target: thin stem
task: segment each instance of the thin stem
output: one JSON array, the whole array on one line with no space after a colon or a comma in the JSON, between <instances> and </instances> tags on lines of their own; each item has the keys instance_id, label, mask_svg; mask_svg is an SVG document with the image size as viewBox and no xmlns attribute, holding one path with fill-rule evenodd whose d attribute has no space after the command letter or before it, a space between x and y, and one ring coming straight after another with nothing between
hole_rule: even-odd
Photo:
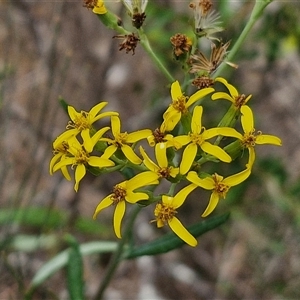
<instances>
[{"instance_id":1,"label":"thin stem","mask_svg":"<svg viewBox=\"0 0 300 300\"><path fill-rule=\"evenodd\" d=\"M259 1L257 0L254 6L249 19L241 34L231 50L230 51L227 56L227 61L231 61L239 50L247 36L251 30L258 19L259 19L267 5L271 3L272 1L273 0L265 1ZM214 77L218 77L220 73L224 70L226 64L223 63L217 70L214 75Z\"/></svg>"},{"instance_id":2,"label":"thin stem","mask_svg":"<svg viewBox=\"0 0 300 300\"><path fill-rule=\"evenodd\" d=\"M166 68L161 61L156 55L153 51L150 44L148 39L146 35L142 29L140 29L138 30L140 41L140 43L159 69L166 77L170 83L172 83L176 80L173 77Z\"/></svg>"},{"instance_id":3,"label":"thin stem","mask_svg":"<svg viewBox=\"0 0 300 300\"><path fill-rule=\"evenodd\" d=\"M117 250L114 253L110 261L103 280L100 285L95 297L94 296L94 300L98 300L102 299L105 290L109 284L118 266L121 261L121 257L123 253L125 245L132 231L132 228L135 220L137 216L141 209L141 206L137 205L136 204L132 211L125 226L125 228L123 236L119 243Z\"/></svg>"}]
</instances>

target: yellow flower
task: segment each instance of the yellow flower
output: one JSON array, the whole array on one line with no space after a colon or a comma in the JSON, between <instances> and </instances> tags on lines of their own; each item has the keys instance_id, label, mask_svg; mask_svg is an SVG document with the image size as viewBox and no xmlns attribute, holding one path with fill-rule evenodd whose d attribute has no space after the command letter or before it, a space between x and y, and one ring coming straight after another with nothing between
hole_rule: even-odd
<instances>
[{"instance_id":1,"label":"yellow flower","mask_svg":"<svg viewBox=\"0 0 300 300\"><path fill-rule=\"evenodd\" d=\"M155 145L155 154L157 162L157 164L154 163L149 157L146 153L142 146L141 148L140 146L140 152L144 159L143 162L146 167L157 176L157 179L162 178L176 177L179 172L179 169L169 165L167 157L166 152L167 147L165 143L160 143Z\"/></svg>"},{"instance_id":2,"label":"yellow flower","mask_svg":"<svg viewBox=\"0 0 300 300\"><path fill-rule=\"evenodd\" d=\"M53 151L54 156L52 158L50 162L49 169L50 176L51 175L53 175L53 168L56 163L61 160L64 160L69 153L68 151L70 147L68 141L62 141L62 143L57 145L55 149ZM65 178L70 181L71 179L68 170L66 166L62 166L61 170Z\"/></svg>"},{"instance_id":3,"label":"yellow flower","mask_svg":"<svg viewBox=\"0 0 300 300\"><path fill-rule=\"evenodd\" d=\"M62 156L59 162L53 166L53 172L54 172L60 169L63 171L66 166L71 164L72 168L76 167L75 174L75 183L74 188L77 193L78 187L81 180L86 173L86 166L88 165L101 168L106 167L114 166L114 162L110 160L105 157L99 157L90 155L95 145L98 141L101 136L110 128L106 127L96 132L91 138L88 131L82 131L83 145L74 137L69 139L69 146L68 151L69 155ZM67 178L64 172L63 173L66 178Z\"/></svg>"},{"instance_id":4,"label":"yellow flower","mask_svg":"<svg viewBox=\"0 0 300 300\"><path fill-rule=\"evenodd\" d=\"M231 162L231 157L221 148L206 141L207 140L219 135L219 128L212 128L206 130L202 125L202 120L203 106L197 106L194 110L191 123L191 132L187 135L178 136L174 138L177 142L183 145L188 144L183 153L182 160L180 166L180 174L186 174L189 170L193 163L197 153L199 147L205 152L214 156L220 160L226 162Z\"/></svg>"},{"instance_id":5,"label":"yellow flower","mask_svg":"<svg viewBox=\"0 0 300 300\"><path fill-rule=\"evenodd\" d=\"M212 95L212 100L216 100L221 99L229 100L237 109L241 108L244 104L245 106L252 96L252 95L245 96L244 94L239 94L236 88L232 85L227 82L227 80L221 77L219 77L214 80L217 81L218 81L224 84L228 90L229 92L229 94L228 94L224 92L217 92Z\"/></svg>"},{"instance_id":6,"label":"yellow flower","mask_svg":"<svg viewBox=\"0 0 300 300\"><path fill-rule=\"evenodd\" d=\"M96 14L103 14L107 13L107 10L104 4L104 1L102 0L96 0L96 6L95 4L92 11Z\"/></svg>"},{"instance_id":7,"label":"yellow flower","mask_svg":"<svg viewBox=\"0 0 300 300\"><path fill-rule=\"evenodd\" d=\"M68 113L71 120L68 124L67 127L68 130L64 132L54 141L53 146L54 149L64 141L68 140L70 137L75 136L80 132L89 131L92 129L92 125L98 120L108 116L116 116L119 114L116 112L109 112L99 113L109 102L101 102L95 106L88 112L85 111L77 112L74 107L68 105Z\"/></svg>"},{"instance_id":8,"label":"yellow flower","mask_svg":"<svg viewBox=\"0 0 300 300\"><path fill-rule=\"evenodd\" d=\"M260 131L256 131L254 127L254 120L252 111L250 107L246 105L243 105L240 110L242 114L241 118L241 122L244 134L238 133L235 129L231 128L219 128L219 134L225 136L235 137L240 140L244 148L248 148L249 154L249 164L251 168L253 164L255 159L255 153L254 148L256 144L269 144L281 146L282 144L281 139L273 135L265 135Z\"/></svg>"},{"instance_id":9,"label":"yellow flower","mask_svg":"<svg viewBox=\"0 0 300 300\"><path fill-rule=\"evenodd\" d=\"M121 238L121 224L125 211L126 207L125 203L126 201L133 204L141 200L145 200L149 199L148 194L141 192L135 192L135 190L144 186L155 184L158 184L157 176L153 172L147 171L137 175L130 179L122 182L114 186L113 192L102 200L98 205L95 210L95 211L93 216L94 220L101 211L109 206L114 205L115 209L113 221L114 229L115 233L118 238Z\"/></svg>"},{"instance_id":10,"label":"yellow flower","mask_svg":"<svg viewBox=\"0 0 300 300\"><path fill-rule=\"evenodd\" d=\"M181 190L173 197L166 195L162 195L162 203L158 203L155 208L154 212L155 218L156 223L157 221L157 227L160 228L167 224L168 224L175 234L185 242L191 246L195 247L197 245L197 241L188 231L182 224L176 216L177 211L175 210L180 207L184 202L186 198L197 186L192 183Z\"/></svg>"},{"instance_id":11,"label":"yellow flower","mask_svg":"<svg viewBox=\"0 0 300 300\"><path fill-rule=\"evenodd\" d=\"M177 124L180 120L182 115L188 114L188 108L197 101L202 98L214 91L214 88L205 88L200 90L196 92L192 95L190 97L186 96L182 93L180 85L178 81L175 81L171 87L171 91L172 103L163 115L164 122L163 122L166 131L172 131Z\"/></svg>"},{"instance_id":12,"label":"yellow flower","mask_svg":"<svg viewBox=\"0 0 300 300\"><path fill-rule=\"evenodd\" d=\"M168 149L168 147L173 147L177 150L183 147L181 146L184 146L177 142L173 135L166 132L165 124L163 122L160 127L161 128L156 128L147 138L147 140L150 146L153 147L157 144L160 143L164 143Z\"/></svg>"},{"instance_id":13,"label":"yellow flower","mask_svg":"<svg viewBox=\"0 0 300 300\"><path fill-rule=\"evenodd\" d=\"M192 183L207 190L213 190L213 191L210 197L209 203L207 207L201 217L206 217L214 210L218 203L220 198L225 199L227 193L231 187L237 185L246 180L249 176L251 172L251 169L248 165L247 168L241 172L228 177L224 178L216 173L210 177L207 177L203 179L199 178L196 172L192 171L188 173L186 178Z\"/></svg>"},{"instance_id":14,"label":"yellow flower","mask_svg":"<svg viewBox=\"0 0 300 300\"><path fill-rule=\"evenodd\" d=\"M119 117L115 116L111 116L111 122L112 132L115 139L105 138L101 138L100 141L106 141L109 145L105 151L103 155L108 158L112 156L119 148L128 160L134 164L141 164L142 160L137 156L133 150L130 145L136 142L146 138L152 133L150 129L145 129L130 133L125 132L121 134L121 125Z\"/></svg>"}]
</instances>

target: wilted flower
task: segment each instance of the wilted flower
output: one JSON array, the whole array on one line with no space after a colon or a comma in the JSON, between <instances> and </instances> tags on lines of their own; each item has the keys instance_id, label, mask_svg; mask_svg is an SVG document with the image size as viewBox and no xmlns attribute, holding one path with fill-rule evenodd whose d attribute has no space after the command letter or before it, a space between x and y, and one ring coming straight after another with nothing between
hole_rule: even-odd
<instances>
[{"instance_id":1,"label":"wilted flower","mask_svg":"<svg viewBox=\"0 0 300 300\"><path fill-rule=\"evenodd\" d=\"M178 57L183 54L186 54L190 52L192 45L192 40L188 37L186 35L177 33L178 34L176 34L170 38L170 40L173 46L173 51L175 56Z\"/></svg>"},{"instance_id":2,"label":"wilted flower","mask_svg":"<svg viewBox=\"0 0 300 300\"><path fill-rule=\"evenodd\" d=\"M197 36L202 37L204 36L210 39L219 40L211 35L220 32L224 30L225 29L219 25L221 25L221 21L219 21L220 15L212 9L212 5L211 1L205 0L201 0L199 1L195 1L191 2L190 7L194 10L195 32Z\"/></svg>"},{"instance_id":3,"label":"wilted flower","mask_svg":"<svg viewBox=\"0 0 300 300\"><path fill-rule=\"evenodd\" d=\"M135 48L136 48L138 43L140 40L133 32L132 34L120 35L113 36L113 38L123 39L123 41L119 46L119 51L125 49L127 55L130 51L132 51L132 55L136 54L135 53Z\"/></svg>"},{"instance_id":4,"label":"wilted flower","mask_svg":"<svg viewBox=\"0 0 300 300\"><path fill-rule=\"evenodd\" d=\"M146 17L145 10L148 3L148 0L122 0L122 1L128 10L132 19L132 25L138 29L142 26Z\"/></svg>"},{"instance_id":5,"label":"wilted flower","mask_svg":"<svg viewBox=\"0 0 300 300\"><path fill-rule=\"evenodd\" d=\"M230 41L224 44L222 43L218 46L217 46L213 43L211 43L211 52L210 59L207 59L205 55L202 52L198 51L199 52L190 56L190 62L192 66L191 65L190 73L197 73L201 72L205 74L210 74L214 72L224 60L225 57L227 52L227 48L228 48L230 44ZM236 69L238 66L232 63L228 62L225 62Z\"/></svg>"}]
</instances>

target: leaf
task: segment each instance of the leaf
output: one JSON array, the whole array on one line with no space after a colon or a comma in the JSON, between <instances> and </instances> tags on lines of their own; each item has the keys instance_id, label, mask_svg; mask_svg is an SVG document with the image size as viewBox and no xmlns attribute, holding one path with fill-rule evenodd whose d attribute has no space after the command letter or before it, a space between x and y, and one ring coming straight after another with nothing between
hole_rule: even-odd
<instances>
[{"instance_id":1,"label":"leaf","mask_svg":"<svg viewBox=\"0 0 300 300\"><path fill-rule=\"evenodd\" d=\"M27 293L29 295L40 285L47 279L67 264L69 257L69 249L66 249L44 264L37 272L31 282L29 289ZM80 253L83 256L92 254L97 253L103 253L112 252L116 250L117 246L117 242L104 241L99 242L91 242L79 245L79 249Z\"/></svg>"},{"instance_id":2,"label":"leaf","mask_svg":"<svg viewBox=\"0 0 300 300\"><path fill-rule=\"evenodd\" d=\"M125 258L130 259L141 256L148 255L155 255L168 252L172 250L176 249L186 244L185 242L178 237L172 232L171 232L151 242L136 248L130 249L125 254ZM193 225L187 228L188 230L193 236L198 237L206 232L211 230L219 226L228 220L230 213L227 213L220 216L209 218L209 219Z\"/></svg>"},{"instance_id":3,"label":"leaf","mask_svg":"<svg viewBox=\"0 0 300 300\"><path fill-rule=\"evenodd\" d=\"M69 243L71 247L68 251L67 276L67 283L69 295L71 300L84 300L84 292L83 269L83 265L82 256L80 250L79 245L76 239L73 236L69 235L66 238Z\"/></svg>"}]
</instances>

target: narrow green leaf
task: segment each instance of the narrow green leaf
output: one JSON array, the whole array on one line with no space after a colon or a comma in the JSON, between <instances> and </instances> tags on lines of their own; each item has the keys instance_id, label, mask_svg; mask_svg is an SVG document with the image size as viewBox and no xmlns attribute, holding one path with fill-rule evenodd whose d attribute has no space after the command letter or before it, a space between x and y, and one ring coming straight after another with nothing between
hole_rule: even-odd
<instances>
[{"instance_id":1,"label":"narrow green leaf","mask_svg":"<svg viewBox=\"0 0 300 300\"><path fill-rule=\"evenodd\" d=\"M31 294L34 290L36 288L40 285L47 279L67 264L69 256L69 249L66 249L43 265L37 272L31 282L30 287L27 294ZM79 250L82 256L88 255L96 253L101 253L114 252L117 247L117 243L108 241L102 241L100 242L91 242L83 244L79 246Z\"/></svg>"},{"instance_id":2,"label":"narrow green leaf","mask_svg":"<svg viewBox=\"0 0 300 300\"><path fill-rule=\"evenodd\" d=\"M83 269L83 265L82 256L80 252L79 245L76 239L72 236L67 236L67 240L71 247L68 251L67 275L67 283L69 295L71 300L84 300L84 292Z\"/></svg>"},{"instance_id":3,"label":"narrow green leaf","mask_svg":"<svg viewBox=\"0 0 300 300\"><path fill-rule=\"evenodd\" d=\"M151 242L136 248L130 249L126 252L124 257L128 259L132 259L136 257L147 255L155 255L167 252L178 248L186 244L179 238L172 232L171 232ZM211 230L219 226L228 220L230 214L227 213L220 216L212 217L206 220L199 223L193 225L187 228L193 236L198 237L206 232Z\"/></svg>"}]
</instances>

